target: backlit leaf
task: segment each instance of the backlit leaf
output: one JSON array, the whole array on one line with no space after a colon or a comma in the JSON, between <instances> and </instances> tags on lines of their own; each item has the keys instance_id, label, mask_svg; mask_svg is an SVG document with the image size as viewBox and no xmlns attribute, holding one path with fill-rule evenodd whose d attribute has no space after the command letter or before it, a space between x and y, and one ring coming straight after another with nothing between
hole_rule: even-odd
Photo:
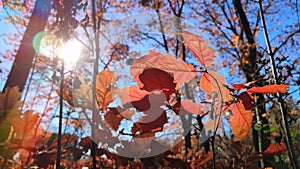
<instances>
[{"instance_id":1,"label":"backlit leaf","mask_svg":"<svg viewBox=\"0 0 300 169\"><path fill-rule=\"evenodd\" d=\"M15 87L11 88L6 88L3 93L0 93L0 125L6 118L11 110L15 108L17 109L20 104L20 101L18 101L21 96L21 92L20 94L18 87Z\"/></svg>"},{"instance_id":2,"label":"backlit leaf","mask_svg":"<svg viewBox=\"0 0 300 169\"><path fill-rule=\"evenodd\" d=\"M265 85L267 86L259 87L253 87L249 89L248 88L248 92L253 93L271 94L280 93L286 93L287 91L287 87L288 89L289 85Z\"/></svg>"},{"instance_id":3,"label":"backlit leaf","mask_svg":"<svg viewBox=\"0 0 300 169\"><path fill-rule=\"evenodd\" d=\"M175 85L174 80L174 79L172 75L162 70L154 68L148 68L150 69L146 69L139 75L139 79L143 86L140 88L149 92L153 91L154 90L162 90L168 97L175 92L176 83Z\"/></svg>"},{"instance_id":4,"label":"backlit leaf","mask_svg":"<svg viewBox=\"0 0 300 169\"><path fill-rule=\"evenodd\" d=\"M86 82L84 78L80 76L76 76L75 80L74 81L75 86L76 84L76 88L74 88L73 93L72 93L75 106L79 106L87 108L92 110L92 96L93 98L92 90L92 86Z\"/></svg>"},{"instance_id":5,"label":"backlit leaf","mask_svg":"<svg viewBox=\"0 0 300 169\"><path fill-rule=\"evenodd\" d=\"M134 61L133 65L131 67L130 72L133 77L138 84L138 86L142 87L143 85L139 78L139 75L143 73L144 69L148 69L153 68L161 70L169 73L174 75L174 79L178 86L182 85L185 82L189 82L191 79L195 77L195 69L190 65L181 60L177 60L176 58L169 54L164 55L160 53L154 51L150 51L149 54L146 55Z\"/></svg>"},{"instance_id":6,"label":"backlit leaf","mask_svg":"<svg viewBox=\"0 0 300 169\"><path fill-rule=\"evenodd\" d=\"M96 75L96 99L98 104L101 108L101 110L106 110L108 105L113 101L113 97L112 92L111 85L115 80L115 76L117 75L113 72L108 70L109 69L104 69L103 71Z\"/></svg>"},{"instance_id":7,"label":"backlit leaf","mask_svg":"<svg viewBox=\"0 0 300 169\"><path fill-rule=\"evenodd\" d=\"M217 96L220 97L222 96L224 101L229 101L230 99L230 92L228 88L224 86L226 83L226 82L225 78L217 73L218 72L213 71L209 71L209 74L205 73L204 74L201 78L200 81L200 86L207 94L211 94L214 92L215 92L219 95Z\"/></svg>"},{"instance_id":8,"label":"backlit leaf","mask_svg":"<svg viewBox=\"0 0 300 169\"><path fill-rule=\"evenodd\" d=\"M173 107L173 109L177 115L181 115L190 114L190 113L195 114L197 115L202 113L201 108L201 106L195 103L191 100L184 100L177 102Z\"/></svg>"},{"instance_id":9,"label":"backlit leaf","mask_svg":"<svg viewBox=\"0 0 300 169\"><path fill-rule=\"evenodd\" d=\"M183 32L182 35L185 41L185 45L190 49L199 62L200 63L206 67L209 67L215 57L215 51L205 43L203 39L196 35L188 32Z\"/></svg>"},{"instance_id":10,"label":"backlit leaf","mask_svg":"<svg viewBox=\"0 0 300 169\"><path fill-rule=\"evenodd\" d=\"M245 88L248 88L253 85L256 81L250 81L252 82L248 82L244 84L232 84L232 87L236 90L241 90Z\"/></svg>"},{"instance_id":11,"label":"backlit leaf","mask_svg":"<svg viewBox=\"0 0 300 169\"><path fill-rule=\"evenodd\" d=\"M244 87L244 85L242 84L232 84L233 88L236 90L242 90Z\"/></svg>"},{"instance_id":12,"label":"backlit leaf","mask_svg":"<svg viewBox=\"0 0 300 169\"><path fill-rule=\"evenodd\" d=\"M24 137L25 134L33 134L32 132L34 131L36 123L38 122L39 118L39 114L34 114L34 111L32 110L28 110L21 116L23 117L16 117L12 119L11 120L11 125L12 123L14 130L15 128L16 135L20 137Z\"/></svg>"},{"instance_id":13,"label":"backlit leaf","mask_svg":"<svg viewBox=\"0 0 300 169\"><path fill-rule=\"evenodd\" d=\"M121 122L124 118L119 112L116 108L110 108L109 111L107 111L105 115L104 116L104 117L106 121L110 126L112 129L117 130L118 130L119 126L121 123Z\"/></svg>"},{"instance_id":14,"label":"backlit leaf","mask_svg":"<svg viewBox=\"0 0 300 169\"><path fill-rule=\"evenodd\" d=\"M138 132L140 133L138 134L150 133L154 133L160 131L164 130L163 129L164 124L167 123L167 117L166 112L163 112L161 115L154 120L150 122L146 123L142 123L138 122L134 123L134 125L132 129L132 134L134 135Z\"/></svg>"},{"instance_id":15,"label":"backlit leaf","mask_svg":"<svg viewBox=\"0 0 300 169\"><path fill-rule=\"evenodd\" d=\"M241 102L238 102L238 103L230 105L227 109L225 109L226 111L229 110L233 113L231 117L229 118L229 122L232 130L232 134L234 134L234 141L240 141L244 139L250 132L252 120L253 115L252 114L251 110L246 110Z\"/></svg>"},{"instance_id":16,"label":"backlit leaf","mask_svg":"<svg viewBox=\"0 0 300 169\"><path fill-rule=\"evenodd\" d=\"M114 93L118 94L122 101L123 106L124 105L128 103L138 101L140 100L149 94L151 92L149 92L145 90L141 90L139 87L135 86L131 86L129 87L123 88L115 90L114 89Z\"/></svg>"}]
</instances>

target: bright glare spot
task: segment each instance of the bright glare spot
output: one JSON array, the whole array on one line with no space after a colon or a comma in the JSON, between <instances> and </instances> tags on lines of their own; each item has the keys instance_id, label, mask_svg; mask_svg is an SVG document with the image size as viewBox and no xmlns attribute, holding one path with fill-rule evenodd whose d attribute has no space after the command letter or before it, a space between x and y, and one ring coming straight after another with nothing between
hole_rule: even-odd
<instances>
[{"instance_id":1,"label":"bright glare spot","mask_svg":"<svg viewBox=\"0 0 300 169\"><path fill-rule=\"evenodd\" d=\"M80 42L76 40L71 40L62 45L59 51L58 56L62 59L64 59L64 62L67 64L75 64L78 60L81 54L82 46Z\"/></svg>"}]
</instances>

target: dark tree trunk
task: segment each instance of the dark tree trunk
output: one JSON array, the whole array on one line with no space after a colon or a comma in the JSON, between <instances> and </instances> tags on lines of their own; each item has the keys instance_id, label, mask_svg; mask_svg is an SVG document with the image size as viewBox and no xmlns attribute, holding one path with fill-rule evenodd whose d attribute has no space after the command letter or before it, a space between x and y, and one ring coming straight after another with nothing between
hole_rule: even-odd
<instances>
[{"instance_id":1,"label":"dark tree trunk","mask_svg":"<svg viewBox=\"0 0 300 169\"><path fill-rule=\"evenodd\" d=\"M4 92L6 88L11 88L17 86L20 92L23 91L32 65L35 53L33 46L33 39L35 35L39 32L44 30L51 8L51 0L37 0L34 7L33 12L31 16L28 24L23 38L13 64L12 68L10 72L2 93ZM5 121L2 123L0 123L0 134L1 132L0 142L5 142L9 134L10 130L10 124ZM10 110L6 110L1 115L1 119L4 120ZM5 155L5 151L1 145L0 148L0 154ZM4 161L2 167L4 167L5 163ZM13 95L16 93L9 93Z\"/></svg>"},{"instance_id":2,"label":"dark tree trunk","mask_svg":"<svg viewBox=\"0 0 300 169\"><path fill-rule=\"evenodd\" d=\"M258 79L260 76L259 72L257 71L256 70L257 51L255 43L255 41L253 33L252 33L250 25L243 8L240 0L233 0L233 3L238 16L240 21L241 27L246 36L247 42L252 47L249 47L249 56L246 57L244 56L247 61L247 64L241 62L242 66L242 69L246 76L247 82L250 82ZM271 142L268 138L271 135L268 133L264 133L261 129L261 133L260 135L258 130L253 129L252 131L253 139L256 151L258 152L259 150L259 144L261 144L262 151L267 149ZM255 113L257 114L253 119L253 125L255 125L258 119L257 120L257 116L261 122L261 125L268 124L268 119L267 121L266 117L262 117L262 114L266 113L266 110L264 102L265 102L264 96L261 94L257 94L257 101L256 99L257 108ZM264 166L272 166L272 157L266 157L262 160L264 160ZM262 129L264 130L268 130L268 126Z\"/></svg>"},{"instance_id":3,"label":"dark tree trunk","mask_svg":"<svg viewBox=\"0 0 300 169\"><path fill-rule=\"evenodd\" d=\"M23 91L32 65L35 53L35 51L33 47L33 40L35 35L40 32L44 30L51 8L51 0L37 0L34 7L33 12L30 18L30 20L28 24L23 38L13 64L12 68L10 72L4 88L10 88L16 86L18 86L20 92L22 92Z\"/></svg>"}]
</instances>

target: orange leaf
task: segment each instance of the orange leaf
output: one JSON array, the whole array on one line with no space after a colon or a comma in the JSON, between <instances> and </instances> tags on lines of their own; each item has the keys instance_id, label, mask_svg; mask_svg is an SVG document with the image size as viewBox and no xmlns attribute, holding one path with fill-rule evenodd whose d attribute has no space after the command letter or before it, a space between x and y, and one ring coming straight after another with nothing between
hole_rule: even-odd
<instances>
[{"instance_id":1,"label":"orange leaf","mask_svg":"<svg viewBox=\"0 0 300 169\"><path fill-rule=\"evenodd\" d=\"M23 117L16 117L12 119L11 118L11 123L13 126L15 130L17 136L23 138L21 137L25 137L25 135L29 135L33 134L33 132L35 128L35 126L39 119L39 114L34 114L34 111L32 110L27 110L23 115Z\"/></svg>"},{"instance_id":2,"label":"orange leaf","mask_svg":"<svg viewBox=\"0 0 300 169\"><path fill-rule=\"evenodd\" d=\"M282 142L279 144L270 144L268 148L262 153L265 155L271 155L271 156L284 154L286 152L286 148L284 143Z\"/></svg>"},{"instance_id":3,"label":"orange leaf","mask_svg":"<svg viewBox=\"0 0 300 169\"><path fill-rule=\"evenodd\" d=\"M236 90L242 90L244 87L244 85L242 84L232 84L233 88Z\"/></svg>"},{"instance_id":4,"label":"orange leaf","mask_svg":"<svg viewBox=\"0 0 300 169\"><path fill-rule=\"evenodd\" d=\"M238 103L230 105L226 110L231 110L233 114L232 115L229 120L230 125L232 130L232 134L234 134L234 142L243 140L249 133L251 128L252 118L253 116L251 110L245 110L245 109L242 103L238 102Z\"/></svg>"},{"instance_id":5,"label":"orange leaf","mask_svg":"<svg viewBox=\"0 0 300 169\"><path fill-rule=\"evenodd\" d=\"M200 86L204 91L208 93L212 93L213 91L212 83L213 85L214 83L212 78L211 80L211 77L207 74L206 73L201 77L200 82ZM216 85L215 87L217 87Z\"/></svg>"},{"instance_id":6,"label":"orange leaf","mask_svg":"<svg viewBox=\"0 0 300 169\"><path fill-rule=\"evenodd\" d=\"M12 88L5 88L4 92L2 93L0 93L0 126L5 119L6 121L7 116L8 116L10 111L15 110L13 113L15 114L17 112L21 102L19 101L18 101L21 96L21 94L17 86L16 86Z\"/></svg>"},{"instance_id":7,"label":"orange leaf","mask_svg":"<svg viewBox=\"0 0 300 169\"><path fill-rule=\"evenodd\" d=\"M138 101L142 99L147 96L150 92L146 91L147 90L142 90L136 86L132 86L128 87L115 90L114 92L119 95L120 99L122 100L122 104L124 105L128 103Z\"/></svg>"},{"instance_id":8,"label":"orange leaf","mask_svg":"<svg viewBox=\"0 0 300 169\"><path fill-rule=\"evenodd\" d=\"M286 93L287 91L287 87L288 89L289 85L265 85L267 86L259 87L253 87L249 89L248 88L248 92L253 93L271 94L280 93Z\"/></svg>"},{"instance_id":9,"label":"orange leaf","mask_svg":"<svg viewBox=\"0 0 300 169\"><path fill-rule=\"evenodd\" d=\"M134 61L133 65L132 65L130 70L131 74L140 87L144 86L143 85L143 84L140 80L139 76L144 70L145 69L153 68L161 70L169 73L174 75L174 79L177 84L181 85L185 82L189 82L191 79L195 77L195 69L190 65L181 60L177 60L176 58L169 54L165 55L162 54L154 51L150 51L149 54L146 55Z\"/></svg>"},{"instance_id":10,"label":"orange leaf","mask_svg":"<svg viewBox=\"0 0 300 169\"><path fill-rule=\"evenodd\" d=\"M253 81L243 84L232 84L233 88L236 90L242 90L244 88L249 88L249 86L250 86L256 82L257 81Z\"/></svg>"},{"instance_id":11,"label":"orange leaf","mask_svg":"<svg viewBox=\"0 0 300 169\"><path fill-rule=\"evenodd\" d=\"M200 86L203 90L209 94L211 94L214 92L216 92L218 95L218 97L221 97L221 93L224 100L225 101L229 101L230 99L230 91L224 86L226 83L226 81L224 77L220 75L216 72L214 71L210 71L209 74L205 73L201 78L200 81Z\"/></svg>"},{"instance_id":12,"label":"orange leaf","mask_svg":"<svg viewBox=\"0 0 300 169\"><path fill-rule=\"evenodd\" d=\"M185 45L190 49L199 62L200 63L206 67L209 67L215 57L215 51L205 43L203 39L196 35L188 32L183 32L182 35L185 41Z\"/></svg>"},{"instance_id":13,"label":"orange leaf","mask_svg":"<svg viewBox=\"0 0 300 169\"><path fill-rule=\"evenodd\" d=\"M108 70L109 69L104 69L103 71L98 74L97 73L96 82L96 99L99 106L101 106L101 110L106 110L108 105L113 101L113 97L112 92L111 85L115 80L115 76L117 75L113 72Z\"/></svg>"}]
</instances>

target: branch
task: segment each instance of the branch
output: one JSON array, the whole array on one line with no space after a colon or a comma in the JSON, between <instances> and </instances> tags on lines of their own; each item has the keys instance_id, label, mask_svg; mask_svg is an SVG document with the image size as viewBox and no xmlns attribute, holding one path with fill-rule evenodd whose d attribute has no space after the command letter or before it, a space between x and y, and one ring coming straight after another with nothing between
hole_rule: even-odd
<instances>
[{"instance_id":1,"label":"branch","mask_svg":"<svg viewBox=\"0 0 300 169\"><path fill-rule=\"evenodd\" d=\"M233 2L235 9L236 9L242 24L242 28L243 28L246 34L246 37L249 44L253 44L255 43L252 32L250 26L249 22L243 9L240 0L233 0Z\"/></svg>"},{"instance_id":2,"label":"branch","mask_svg":"<svg viewBox=\"0 0 300 169\"><path fill-rule=\"evenodd\" d=\"M273 54L273 55L280 50L280 48L284 46L290 39L291 38L295 35L299 33L300 33L300 29L292 33L286 37L285 41L282 42L279 46L274 49Z\"/></svg>"},{"instance_id":3,"label":"branch","mask_svg":"<svg viewBox=\"0 0 300 169\"><path fill-rule=\"evenodd\" d=\"M160 13L158 8L156 11L156 12L158 16L159 21L160 29L164 43L164 46L167 53L169 53L168 45L167 42L166 37L164 31L163 24L162 23Z\"/></svg>"}]
</instances>

